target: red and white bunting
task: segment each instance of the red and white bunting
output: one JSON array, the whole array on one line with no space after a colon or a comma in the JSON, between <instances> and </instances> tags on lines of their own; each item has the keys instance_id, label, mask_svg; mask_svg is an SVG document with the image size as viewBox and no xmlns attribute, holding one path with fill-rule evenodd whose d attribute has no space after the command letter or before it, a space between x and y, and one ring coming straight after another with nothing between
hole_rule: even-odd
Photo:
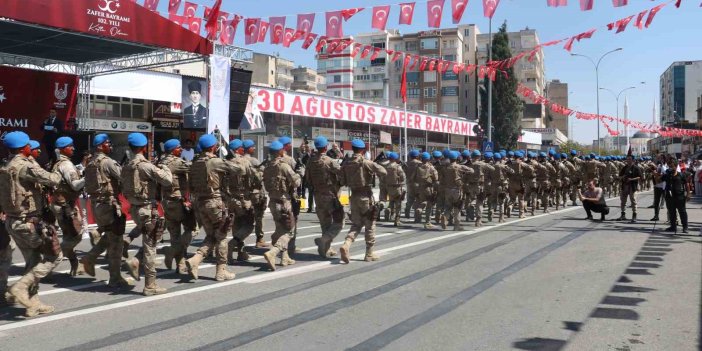
<instances>
[{"instance_id":1,"label":"red and white bunting","mask_svg":"<svg viewBox=\"0 0 702 351\"><path fill-rule=\"evenodd\" d=\"M427 19L429 27L438 28L441 26L441 22L445 0L427 0Z\"/></svg>"},{"instance_id":2,"label":"red and white bunting","mask_svg":"<svg viewBox=\"0 0 702 351\"><path fill-rule=\"evenodd\" d=\"M342 11L335 11L331 12L326 12L326 35L331 38L338 38L343 37L342 16Z\"/></svg>"},{"instance_id":3,"label":"red and white bunting","mask_svg":"<svg viewBox=\"0 0 702 351\"><path fill-rule=\"evenodd\" d=\"M184 15L187 19L188 18L196 17L196 13L198 9L199 4L189 2L185 2L184 11Z\"/></svg>"},{"instance_id":4,"label":"red and white bunting","mask_svg":"<svg viewBox=\"0 0 702 351\"><path fill-rule=\"evenodd\" d=\"M415 5L417 3L411 2L413 3L404 3L400 4L400 11L399 24L411 25L412 24L413 16Z\"/></svg>"},{"instance_id":5,"label":"red and white bunting","mask_svg":"<svg viewBox=\"0 0 702 351\"><path fill-rule=\"evenodd\" d=\"M452 14L452 18L453 24L458 24L461 20L464 12L468 4L468 0L451 0Z\"/></svg>"},{"instance_id":6,"label":"red and white bunting","mask_svg":"<svg viewBox=\"0 0 702 351\"><path fill-rule=\"evenodd\" d=\"M181 4L182 0L170 0L168 6L168 12L170 15L174 15L177 14Z\"/></svg>"},{"instance_id":7,"label":"red and white bunting","mask_svg":"<svg viewBox=\"0 0 702 351\"><path fill-rule=\"evenodd\" d=\"M273 44L279 44L283 43L283 41L286 29L285 27L286 17L284 16L277 17L269 17L270 43Z\"/></svg>"},{"instance_id":8,"label":"red and white bunting","mask_svg":"<svg viewBox=\"0 0 702 351\"><path fill-rule=\"evenodd\" d=\"M261 20L260 19L259 27L259 31L257 41L260 42L265 42L266 35L268 31L269 27L269 23L265 21Z\"/></svg>"},{"instance_id":9,"label":"red and white bunting","mask_svg":"<svg viewBox=\"0 0 702 351\"><path fill-rule=\"evenodd\" d=\"M258 42L259 34L259 29L261 22L261 18L245 18L245 44L248 45L254 44Z\"/></svg>"},{"instance_id":10,"label":"red and white bunting","mask_svg":"<svg viewBox=\"0 0 702 351\"><path fill-rule=\"evenodd\" d=\"M377 6L373 8L372 19L371 27L379 30L384 31L387 23L390 11L390 5L386 5L384 6Z\"/></svg>"},{"instance_id":11,"label":"red and white bunting","mask_svg":"<svg viewBox=\"0 0 702 351\"><path fill-rule=\"evenodd\" d=\"M310 33L306 35L302 45L302 48L306 50L308 49L317 37L318 35L314 33Z\"/></svg>"}]
</instances>

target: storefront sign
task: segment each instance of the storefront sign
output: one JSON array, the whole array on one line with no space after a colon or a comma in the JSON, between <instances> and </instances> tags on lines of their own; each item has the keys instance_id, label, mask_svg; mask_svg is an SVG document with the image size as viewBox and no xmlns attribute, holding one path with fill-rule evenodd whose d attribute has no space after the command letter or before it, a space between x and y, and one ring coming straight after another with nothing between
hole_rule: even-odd
<instances>
[{"instance_id":1,"label":"storefront sign","mask_svg":"<svg viewBox=\"0 0 702 351\"><path fill-rule=\"evenodd\" d=\"M367 131L349 130L348 133L348 139L351 140L356 139L360 139L365 142L368 142L369 138L369 132ZM379 141L379 134L376 132L372 132L370 135L370 143L373 145L377 145Z\"/></svg>"},{"instance_id":2,"label":"storefront sign","mask_svg":"<svg viewBox=\"0 0 702 351\"><path fill-rule=\"evenodd\" d=\"M80 118L78 121L78 128L81 130L114 131L121 132L152 132L152 124L148 122L101 119L90 119Z\"/></svg>"},{"instance_id":3,"label":"storefront sign","mask_svg":"<svg viewBox=\"0 0 702 351\"><path fill-rule=\"evenodd\" d=\"M316 95L311 95L268 88L255 87L250 90L256 98L256 102L260 111L333 120L341 120L393 127L405 127L412 129L472 136L474 123L459 119L436 116L408 111L407 116L403 110Z\"/></svg>"},{"instance_id":4,"label":"storefront sign","mask_svg":"<svg viewBox=\"0 0 702 351\"><path fill-rule=\"evenodd\" d=\"M318 136L323 136L330 140L344 141L348 140L348 131L344 129L325 128L317 127L311 127L311 138L315 138Z\"/></svg>"},{"instance_id":5,"label":"storefront sign","mask_svg":"<svg viewBox=\"0 0 702 351\"><path fill-rule=\"evenodd\" d=\"M529 131L522 131L522 135L518 138L518 141L527 144L537 145L541 145L542 143L542 134L538 132L534 132L531 128ZM544 128L541 130L549 130L548 128Z\"/></svg>"}]
</instances>

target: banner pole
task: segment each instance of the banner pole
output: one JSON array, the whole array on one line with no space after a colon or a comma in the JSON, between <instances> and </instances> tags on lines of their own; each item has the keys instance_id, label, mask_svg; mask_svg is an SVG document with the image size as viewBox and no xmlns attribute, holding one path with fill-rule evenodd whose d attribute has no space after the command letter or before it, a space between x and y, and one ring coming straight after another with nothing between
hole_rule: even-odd
<instances>
[{"instance_id":1,"label":"banner pole","mask_svg":"<svg viewBox=\"0 0 702 351\"><path fill-rule=\"evenodd\" d=\"M404 102L404 114L405 118L404 122L404 161L408 163L408 145L409 141L408 141L407 116L407 104L405 100Z\"/></svg>"}]
</instances>

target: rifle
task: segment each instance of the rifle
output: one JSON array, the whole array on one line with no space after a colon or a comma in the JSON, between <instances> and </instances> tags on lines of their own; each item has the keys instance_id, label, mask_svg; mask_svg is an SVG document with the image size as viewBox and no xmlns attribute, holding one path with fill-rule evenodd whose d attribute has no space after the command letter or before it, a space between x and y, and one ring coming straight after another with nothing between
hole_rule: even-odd
<instances>
[{"instance_id":1,"label":"rifle","mask_svg":"<svg viewBox=\"0 0 702 351\"><path fill-rule=\"evenodd\" d=\"M147 232L146 234L153 238L155 243L157 243L162 239L164 231L165 225L165 219L161 217L158 212L157 206L155 203L151 205L151 217L150 222L146 224L146 228Z\"/></svg>"}]
</instances>

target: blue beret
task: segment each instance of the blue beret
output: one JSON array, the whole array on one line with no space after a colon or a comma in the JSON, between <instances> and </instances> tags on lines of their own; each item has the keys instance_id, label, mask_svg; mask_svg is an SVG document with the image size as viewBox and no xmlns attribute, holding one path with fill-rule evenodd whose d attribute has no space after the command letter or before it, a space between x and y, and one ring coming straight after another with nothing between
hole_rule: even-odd
<instances>
[{"instance_id":1,"label":"blue beret","mask_svg":"<svg viewBox=\"0 0 702 351\"><path fill-rule=\"evenodd\" d=\"M520 151L516 151L518 152L515 152L515 156L518 158L522 158L524 157L524 153Z\"/></svg>"},{"instance_id":2,"label":"blue beret","mask_svg":"<svg viewBox=\"0 0 702 351\"><path fill-rule=\"evenodd\" d=\"M5 146L10 149L15 149L22 148L27 145L30 141L30 137L26 133L19 131L15 131L7 134L3 140Z\"/></svg>"},{"instance_id":3,"label":"blue beret","mask_svg":"<svg viewBox=\"0 0 702 351\"><path fill-rule=\"evenodd\" d=\"M228 145L230 150L234 151L238 149L243 147L243 142L239 139L235 139L231 141L230 142Z\"/></svg>"},{"instance_id":4,"label":"blue beret","mask_svg":"<svg viewBox=\"0 0 702 351\"><path fill-rule=\"evenodd\" d=\"M481 156L481 152L480 151L476 149L477 150L473 150L471 155L474 157L479 157Z\"/></svg>"},{"instance_id":5,"label":"blue beret","mask_svg":"<svg viewBox=\"0 0 702 351\"><path fill-rule=\"evenodd\" d=\"M217 144L217 139L214 135L210 134L203 134L199 139L198 144L202 150L208 149L212 147Z\"/></svg>"},{"instance_id":6,"label":"blue beret","mask_svg":"<svg viewBox=\"0 0 702 351\"><path fill-rule=\"evenodd\" d=\"M390 152L388 156L389 159L394 160L398 160L399 158L399 154L395 152Z\"/></svg>"},{"instance_id":7,"label":"blue beret","mask_svg":"<svg viewBox=\"0 0 702 351\"><path fill-rule=\"evenodd\" d=\"M549 149L548 152L549 155L555 155L556 153L554 149Z\"/></svg>"},{"instance_id":8,"label":"blue beret","mask_svg":"<svg viewBox=\"0 0 702 351\"><path fill-rule=\"evenodd\" d=\"M270 144L269 148L270 150L275 151L279 151L283 149L284 145L279 141L274 141Z\"/></svg>"},{"instance_id":9,"label":"blue beret","mask_svg":"<svg viewBox=\"0 0 702 351\"><path fill-rule=\"evenodd\" d=\"M443 155L440 151L436 150L438 151L433 151L432 156L435 158L441 158Z\"/></svg>"},{"instance_id":10,"label":"blue beret","mask_svg":"<svg viewBox=\"0 0 702 351\"><path fill-rule=\"evenodd\" d=\"M450 151L448 157L451 160L457 160L460 154L456 151Z\"/></svg>"},{"instance_id":11,"label":"blue beret","mask_svg":"<svg viewBox=\"0 0 702 351\"><path fill-rule=\"evenodd\" d=\"M491 152L486 152L484 155L484 156L486 159L490 159L493 158L494 154Z\"/></svg>"},{"instance_id":12,"label":"blue beret","mask_svg":"<svg viewBox=\"0 0 702 351\"><path fill-rule=\"evenodd\" d=\"M596 161L597 160L600 160L600 156L598 155L594 157Z\"/></svg>"},{"instance_id":13,"label":"blue beret","mask_svg":"<svg viewBox=\"0 0 702 351\"><path fill-rule=\"evenodd\" d=\"M568 155L565 153L561 153L560 155L562 159L567 159Z\"/></svg>"},{"instance_id":14,"label":"blue beret","mask_svg":"<svg viewBox=\"0 0 702 351\"><path fill-rule=\"evenodd\" d=\"M29 143L30 147L32 150L37 149L39 149L41 145L38 141L32 140L30 140Z\"/></svg>"},{"instance_id":15,"label":"blue beret","mask_svg":"<svg viewBox=\"0 0 702 351\"><path fill-rule=\"evenodd\" d=\"M166 152L170 152L177 148L181 145L180 141L177 139L168 139L164 144L164 148Z\"/></svg>"},{"instance_id":16,"label":"blue beret","mask_svg":"<svg viewBox=\"0 0 702 351\"><path fill-rule=\"evenodd\" d=\"M540 152L539 155L539 157L545 157L548 155L544 152Z\"/></svg>"},{"instance_id":17,"label":"blue beret","mask_svg":"<svg viewBox=\"0 0 702 351\"><path fill-rule=\"evenodd\" d=\"M505 157L507 154L508 153L504 150L502 150L498 153L503 157Z\"/></svg>"},{"instance_id":18,"label":"blue beret","mask_svg":"<svg viewBox=\"0 0 702 351\"><path fill-rule=\"evenodd\" d=\"M106 134L103 133L95 135L95 136L93 140L93 146L98 146L109 140L109 136Z\"/></svg>"},{"instance_id":19,"label":"blue beret","mask_svg":"<svg viewBox=\"0 0 702 351\"><path fill-rule=\"evenodd\" d=\"M421 155L422 160L427 160L431 159L431 155L427 152L423 152Z\"/></svg>"},{"instance_id":20,"label":"blue beret","mask_svg":"<svg viewBox=\"0 0 702 351\"><path fill-rule=\"evenodd\" d=\"M451 150L449 149L444 149L442 152L443 157L449 157L451 152Z\"/></svg>"},{"instance_id":21,"label":"blue beret","mask_svg":"<svg viewBox=\"0 0 702 351\"><path fill-rule=\"evenodd\" d=\"M590 156L592 158L596 157L595 156L595 154L594 153L590 153L589 157Z\"/></svg>"},{"instance_id":22,"label":"blue beret","mask_svg":"<svg viewBox=\"0 0 702 351\"><path fill-rule=\"evenodd\" d=\"M421 154L420 153L418 150L414 149L409 152L409 156L412 157L417 157Z\"/></svg>"},{"instance_id":23,"label":"blue beret","mask_svg":"<svg viewBox=\"0 0 702 351\"><path fill-rule=\"evenodd\" d=\"M466 149L467 150L462 150L464 151L460 154L464 157L470 157L470 150Z\"/></svg>"},{"instance_id":24,"label":"blue beret","mask_svg":"<svg viewBox=\"0 0 702 351\"><path fill-rule=\"evenodd\" d=\"M319 137L315 138L314 143L315 148L320 149L328 146L328 140L326 137L322 136L317 136Z\"/></svg>"},{"instance_id":25,"label":"blue beret","mask_svg":"<svg viewBox=\"0 0 702 351\"><path fill-rule=\"evenodd\" d=\"M561 159L561 155L557 153L556 153L553 155L556 160L560 160Z\"/></svg>"},{"instance_id":26,"label":"blue beret","mask_svg":"<svg viewBox=\"0 0 702 351\"><path fill-rule=\"evenodd\" d=\"M253 140L247 139L243 141L243 147L246 149L250 148L255 146L255 142Z\"/></svg>"},{"instance_id":27,"label":"blue beret","mask_svg":"<svg viewBox=\"0 0 702 351\"><path fill-rule=\"evenodd\" d=\"M507 155L511 157L515 156L515 152L514 151L510 151L506 153L508 154Z\"/></svg>"},{"instance_id":28,"label":"blue beret","mask_svg":"<svg viewBox=\"0 0 702 351\"><path fill-rule=\"evenodd\" d=\"M577 150L574 150L574 149L570 151L570 154L574 156L577 155L578 151L577 153Z\"/></svg>"},{"instance_id":29,"label":"blue beret","mask_svg":"<svg viewBox=\"0 0 702 351\"><path fill-rule=\"evenodd\" d=\"M497 160L501 160L502 158L502 154L499 152L494 154L494 158Z\"/></svg>"},{"instance_id":30,"label":"blue beret","mask_svg":"<svg viewBox=\"0 0 702 351\"><path fill-rule=\"evenodd\" d=\"M148 141L146 137L141 133L130 133L128 136L128 144L133 147L143 147L147 145Z\"/></svg>"},{"instance_id":31,"label":"blue beret","mask_svg":"<svg viewBox=\"0 0 702 351\"><path fill-rule=\"evenodd\" d=\"M73 139L69 137L65 136L63 137L61 137L56 140L55 145L56 148L64 148L73 145Z\"/></svg>"},{"instance_id":32,"label":"blue beret","mask_svg":"<svg viewBox=\"0 0 702 351\"><path fill-rule=\"evenodd\" d=\"M358 139L353 139L352 142L352 147L360 149L365 149L365 144L362 140Z\"/></svg>"},{"instance_id":33,"label":"blue beret","mask_svg":"<svg viewBox=\"0 0 702 351\"><path fill-rule=\"evenodd\" d=\"M287 136L283 136L279 138L278 141L279 142L283 145L291 144L292 140L290 137Z\"/></svg>"},{"instance_id":34,"label":"blue beret","mask_svg":"<svg viewBox=\"0 0 702 351\"><path fill-rule=\"evenodd\" d=\"M588 155L587 155L583 158L588 161L592 158Z\"/></svg>"}]
</instances>

